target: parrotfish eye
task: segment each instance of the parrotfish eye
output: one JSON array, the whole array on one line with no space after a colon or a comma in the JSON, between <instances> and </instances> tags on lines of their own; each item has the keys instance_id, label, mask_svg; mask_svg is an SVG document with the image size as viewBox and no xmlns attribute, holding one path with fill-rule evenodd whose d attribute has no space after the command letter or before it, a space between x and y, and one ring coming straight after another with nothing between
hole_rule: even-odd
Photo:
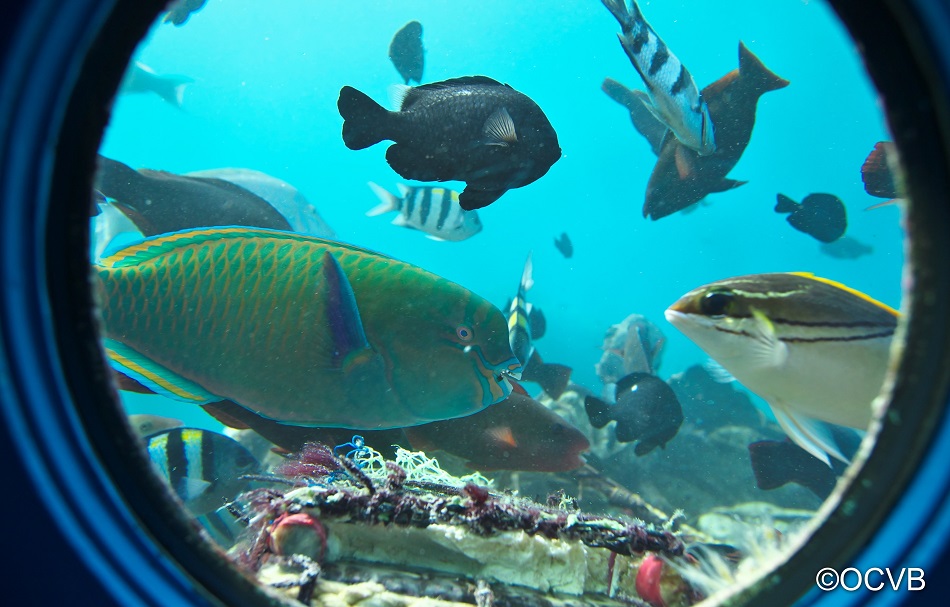
<instances>
[{"instance_id":1,"label":"parrotfish eye","mask_svg":"<svg viewBox=\"0 0 950 607\"><path fill-rule=\"evenodd\" d=\"M470 326L466 325L459 325L456 329L456 334L459 339L463 342L467 343L472 341L474 334L473 330Z\"/></svg>"},{"instance_id":2,"label":"parrotfish eye","mask_svg":"<svg viewBox=\"0 0 950 607\"><path fill-rule=\"evenodd\" d=\"M734 294L729 290L712 290L703 295L700 301L700 310L704 315L714 317L720 317L725 316L728 309L734 298Z\"/></svg>"}]
</instances>

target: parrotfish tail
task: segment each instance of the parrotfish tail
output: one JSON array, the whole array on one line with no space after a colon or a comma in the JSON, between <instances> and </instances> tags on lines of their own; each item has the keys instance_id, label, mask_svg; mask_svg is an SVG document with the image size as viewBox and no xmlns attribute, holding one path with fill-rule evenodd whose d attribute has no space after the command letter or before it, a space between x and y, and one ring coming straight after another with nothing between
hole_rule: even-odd
<instances>
[{"instance_id":1,"label":"parrotfish tail","mask_svg":"<svg viewBox=\"0 0 950 607\"><path fill-rule=\"evenodd\" d=\"M99 155L97 159L98 166L95 185L96 189L104 195L122 202L126 206L135 209L141 198L140 192L144 178L139 172L124 164L115 160Z\"/></svg>"},{"instance_id":2,"label":"parrotfish tail","mask_svg":"<svg viewBox=\"0 0 950 607\"><path fill-rule=\"evenodd\" d=\"M774 209L776 213L793 213L799 205L792 199L780 193L777 196L777 203Z\"/></svg>"},{"instance_id":3,"label":"parrotfish tail","mask_svg":"<svg viewBox=\"0 0 950 607\"><path fill-rule=\"evenodd\" d=\"M364 331L353 290L339 263L331 253L325 252L322 261L323 278L326 282L327 304L327 311L335 354L334 363L343 368L353 362L352 358L370 352L370 347Z\"/></svg>"},{"instance_id":4,"label":"parrotfish tail","mask_svg":"<svg viewBox=\"0 0 950 607\"><path fill-rule=\"evenodd\" d=\"M388 115L388 111L365 94L349 86L344 86L341 90L338 102L338 109L344 120L342 135L345 145L350 149L357 150L369 147L381 141L385 138L383 134Z\"/></svg>"},{"instance_id":5,"label":"parrotfish tail","mask_svg":"<svg viewBox=\"0 0 950 607\"><path fill-rule=\"evenodd\" d=\"M590 420L591 425L595 428L602 428L611 421L610 413L610 405L603 401L593 396L585 396L585 409Z\"/></svg>"},{"instance_id":6,"label":"parrotfish tail","mask_svg":"<svg viewBox=\"0 0 950 607\"><path fill-rule=\"evenodd\" d=\"M757 91L759 95L788 86L791 82L778 76L769 70L741 41L739 47L739 72L742 79L748 82L752 90Z\"/></svg>"}]
</instances>

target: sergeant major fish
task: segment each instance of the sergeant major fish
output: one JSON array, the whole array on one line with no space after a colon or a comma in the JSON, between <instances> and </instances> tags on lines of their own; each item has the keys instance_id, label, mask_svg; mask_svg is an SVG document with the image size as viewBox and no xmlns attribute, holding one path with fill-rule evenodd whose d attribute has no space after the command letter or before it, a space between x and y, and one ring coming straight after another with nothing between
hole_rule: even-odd
<instances>
[{"instance_id":1,"label":"sergeant major fish","mask_svg":"<svg viewBox=\"0 0 950 607\"><path fill-rule=\"evenodd\" d=\"M602 0L604 5L621 25L622 32L619 36L623 48L634 67L643 79L650 96L650 102L647 106L672 132L677 139L702 155L712 154L716 149L714 129L709 110L703 97L689 72L645 20L635 0L630 0L630 8L626 7L625 0Z\"/></svg>"},{"instance_id":2,"label":"sergeant major fish","mask_svg":"<svg viewBox=\"0 0 950 607\"><path fill-rule=\"evenodd\" d=\"M403 184L397 184L400 194L399 198L375 183L370 182L369 186L382 202L368 212L366 216L374 216L394 210L399 213L392 223L396 225L419 230L426 233L429 238L436 240L461 241L479 233L483 227L476 211L464 211L458 204L459 195L455 191L439 187L410 187Z\"/></svg>"},{"instance_id":3,"label":"sergeant major fish","mask_svg":"<svg viewBox=\"0 0 950 607\"><path fill-rule=\"evenodd\" d=\"M830 466L829 455L847 463L823 422L865 430L870 423L874 398L880 393L888 366L891 344L899 315L894 309L842 284L806 273L774 273L749 275L717 281L690 291L666 310L666 318L751 391L765 399L787 436L804 449Z\"/></svg>"},{"instance_id":4,"label":"sergeant major fish","mask_svg":"<svg viewBox=\"0 0 950 607\"><path fill-rule=\"evenodd\" d=\"M504 399L512 390L505 375L522 371L509 346L504 315L490 303L464 288L414 266L360 248L295 233L238 227L191 230L153 237L105 257L95 266L106 354L118 372L153 391L188 403L203 404L229 399L265 417L288 425L341 427L363 429L403 427L468 415Z\"/></svg>"},{"instance_id":5,"label":"sergeant major fish","mask_svg":"<svg viewBox=\"0 0 950 607\"><path fill-rule=\"evenodd\" d=\"M561 155L556 133L540 107L528 97L509 86L483 76L470 76L414 87L405 87L398 111L388 111L363 93L349 86L342 87L338 101L338 109L344 120L342 135L345 145L352 150L364 149L384 140L396 141L386 152L387 163L403 178L421 181L464 181L468 184L459 197L461 208L471 210L490 205L508 190L530 184L545 174Z\"/></svg>"},{"instance_id":6,"label":"sergeant major fish","mask_svg":"<svg viewBox=\"0 0 950 607\"><path fill-rule=\"evenodd\" d=\"M261 473L261 465L245 448L229 437L210 431L192 428L175 428L153 434L147 438L147 450L152 463L193 515L198 516L207 514L221 507L245 489L249 482L241 476Z\"/></svg>"}]
</instances>

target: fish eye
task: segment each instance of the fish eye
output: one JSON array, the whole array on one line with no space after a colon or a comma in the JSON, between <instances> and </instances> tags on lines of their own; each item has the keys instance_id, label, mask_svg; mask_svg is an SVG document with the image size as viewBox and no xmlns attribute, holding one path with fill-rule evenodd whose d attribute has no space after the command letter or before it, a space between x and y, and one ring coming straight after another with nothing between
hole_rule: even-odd
<instances>
[{"instance_id":1,"label":"fish eye","mask_svg":"<svg viewBox=\"0 0 950 607\"><path fill-rule=\"evenodd\" d=\"M474 332L472 328L468 325L459 325L456 329L456 335L461 341L466 343L471 342L474 337Z\"/></svg>"},{"instance_id":2,"label":"fish eye","mask_svg":"<svg viewBox=\"0 0 950 607\"><path fill-rule=\"evenodd\" d=\"M725 316L730 305L734 300L735 296L730 290L713 290L703 295L700 301L700 310L704 316L719 317Z\"/></svg>"}]
</instances>

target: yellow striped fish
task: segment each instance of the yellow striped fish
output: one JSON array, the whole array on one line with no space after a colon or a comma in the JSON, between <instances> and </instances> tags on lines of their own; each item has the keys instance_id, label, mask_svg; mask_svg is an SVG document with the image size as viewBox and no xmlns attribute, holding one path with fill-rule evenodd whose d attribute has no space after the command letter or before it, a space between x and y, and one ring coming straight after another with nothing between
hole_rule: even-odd
<instances>
[{"instance_id":1,"label":"yellow striped fish","mask_svg":"<svg viewBox=\"0 0 950 607\"><path fill-rule=\"evenodd\" d=\"M363 249L302 234L242 227L191 230L153 237L102 259L96 266L106 353L117 371L152 391L200 405L228 398L258 415L284 424L366 429L403 427L469 415L506 398L512 389L505 375L522 369L510 349L505 318L494 305L466 289L419 268Z\"/></svg>"},{"instance_id":2,"label":"yellow striped fish","mask_svg":"<svg viewBox=\"0 0 950 607\"><path fill-rule=\"evenodd\" d=\"M842 284L807 273L776 273L748 275L717 281L690 291L666 310L666 318L751 391L762 397L770 406L780 425L794 442L829 465L828 454L847 462L821 421L863 430L870 424L872 402L880 392L889 362L890 347L899 317L898 311Z\"/></svg>"}]
</instances>

